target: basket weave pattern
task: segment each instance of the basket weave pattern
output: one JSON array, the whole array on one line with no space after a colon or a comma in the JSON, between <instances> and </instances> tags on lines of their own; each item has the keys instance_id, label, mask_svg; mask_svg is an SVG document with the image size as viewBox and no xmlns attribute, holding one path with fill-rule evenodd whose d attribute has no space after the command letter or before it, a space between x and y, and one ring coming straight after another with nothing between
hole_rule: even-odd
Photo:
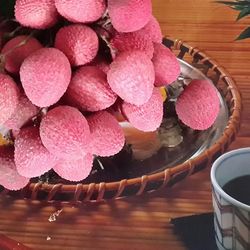
<instances>
[{"instance_id":1,"label":"basket weave pattern","mask_svg":"<svg viewBox=\"0 0 250 250\"><path fill-rule=\"evenodd\" d=\"M222 135L215 144L195 158L187 161L179 165L168 168L161 172L149 175L145 175L138 178L126 179L120 181L108 183L97 183L83 184L67 185L59 183L58 184L36 183L30 183L26 188L15 194L19 198L26 198L51 201L57 200L62 201L73 201L77 202L96 201L100 201L104 199L114 199L130 195L140 195L146 192L150 192L165 187L170 187L177 182L207 167L210 167L212 162L227 149L229 145L234 139L239 129L241 110L241 97L233 79L229 75L223 68L218 66L216 62L196 48L192 47L180 40L173 40L166 37L163 42L166 46L170 48L177 54L178 58L182 59L191 64L195 67L202 70L205 75L212 80L214 84L226 101L229 112L229 118L227 126ZM2 190L1 194L7 194L9 190Z\"/></svg>"}]
</instances>

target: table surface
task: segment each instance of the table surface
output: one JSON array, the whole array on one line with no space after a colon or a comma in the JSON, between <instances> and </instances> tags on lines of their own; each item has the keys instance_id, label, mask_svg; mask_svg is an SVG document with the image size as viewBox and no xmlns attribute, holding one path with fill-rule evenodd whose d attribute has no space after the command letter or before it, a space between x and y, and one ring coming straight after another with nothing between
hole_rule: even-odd
<instances>
[{"instance_id":1,"label":"table surface","mask_svg":"<svg viewBox=\"0 0 250 250\"><path fill-rule=\"evenodd\" d=\"M171 218L212 211L211 196L211 184L209 178L210 169L206 169L180 182L170 189L166 189L138 197L133 197L121 200L92 204L83 204L78 206L53 204L55 205L19 200L13 200L3 196L0 201L0 232L34 249L58 249L62 250L91 249L107 249L111 250L128 249L148 250L167 249L181 250L186 248L173 232L173 226L169 223ZM222 5L217 4L210 0L153 0L153 10L161 25L164 34L171 37L179 38L203 50L220 64L226 68L235 80L242 93L244 110L243 111L241 129L235 142L231 145L230 149L250 146L250 130L248 126L250 119L250 40L235 42L234 39L247 24L248 19L235 23L236 12ZM49 222L51 214L61 209L61 213L55 221Z\"/></svg>"}]
</instances>

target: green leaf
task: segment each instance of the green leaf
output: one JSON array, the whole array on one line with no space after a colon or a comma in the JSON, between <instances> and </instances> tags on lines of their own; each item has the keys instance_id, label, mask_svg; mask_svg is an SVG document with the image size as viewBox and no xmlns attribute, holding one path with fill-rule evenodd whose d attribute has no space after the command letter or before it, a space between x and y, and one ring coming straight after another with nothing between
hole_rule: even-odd
<instances>
[{"instance_id":1,"label":"green leaf","mask_svg":"<svg viewBox=\"0 0 250 250\"><path fill-rule=\"evenodd\" d=\"M238 1L217 1L217 3L225 4L225 5L229 6L229 7L234 9L238 11L242 11L246 9L250 9L250 1L246 0L248 1L244 0L246 1L236 0Z\"/></svg>"},{"instance_id":2,"label":"green leaf","mask_svg":"<svg viewBox=\"0 0 250 250\"><path fill-rule=\"evenodd\" d=\"M236 40L240 40L250 38L250 27L246 28L236 39Z\"/></svg>"},{"instance_id":3,"label":"green leaf","mask_svg":"<svg viewBox=\"0 0 250 250\"><path fill-rule=\"evenodd\" d=\"M243 9L239 14L236 20L238 21L239 20L249 15L250 13L250 8L245 8L247 9Z\"/></svg>"},{"instance_id":4,"label":"green leaf","mask_svg":"<svg viewBox=\"0 0 250 250\"><path fill-rule=\"evenodd\" d=\"M14 16L14 8L16 0L0 0L1 2L5 2L3 3L1 3L0 12L0 17L3 16L1 17L8 18L13 18Z\"/></svg>"},{"instance_id":5,"label":"green leaf","mask_svg":"<svg viewBox=\"0 0 250 250\"><path fill-rule=\"evenodd\" d=\"M217 1L215 2L219 3L231 6L250 6L250 1Z\"/></svg>"},{"instance_id":6,"label":"green leaf","mask_svg":"<svg viewBox=\"0 0 250 250\"><path fill-rule=\"evenodd\" d=\"M244 10L244 9L248 7L238 5L236 6L229 6L235 10L240 11Z\"/></svg>"}]
</instances>

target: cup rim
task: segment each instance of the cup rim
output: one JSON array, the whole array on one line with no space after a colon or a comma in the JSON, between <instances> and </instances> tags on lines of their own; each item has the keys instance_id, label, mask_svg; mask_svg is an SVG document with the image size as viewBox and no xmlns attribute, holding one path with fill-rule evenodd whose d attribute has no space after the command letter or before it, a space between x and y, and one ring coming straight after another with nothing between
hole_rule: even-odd
<instances>
[{"instance_id":1,"label":"cup rim","mask_svg":"<svg viewBox=\"0 0 250 250\"><path fill-rule=\"evenodd\" d=\"M215 174L217 169L227 158L244 153L249 153L250 156L250 147L246 147L244 148L236 149L228 152L220 156L212 165L210 176L213 188L220 194L228 201L235 206L250 212L250 206L247 205L233 198L229 195L221 188L216 179Z\"/></svg>"}]
</instances>

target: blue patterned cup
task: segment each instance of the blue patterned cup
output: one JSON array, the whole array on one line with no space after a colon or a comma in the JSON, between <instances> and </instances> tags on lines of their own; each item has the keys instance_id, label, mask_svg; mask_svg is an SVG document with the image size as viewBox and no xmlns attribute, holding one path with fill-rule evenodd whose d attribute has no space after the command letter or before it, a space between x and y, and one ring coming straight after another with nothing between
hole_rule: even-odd
<instances>
[{"instance_id":1,"label":"blue patterned cup","mask_svg":"<svg viewBox=\"0 0 250 250\"><path fill-rule=\"evenodd\" d=\"M216 242L219 250L250 250L250 206L240 202L224 192L222 188L225 184L234 179L241 176L250 175L250 148L244 148L236 150L224 154L215 161L212 167L211 171L212 193L214 212L214 221Z\"/></svg>"}]
</instances>

